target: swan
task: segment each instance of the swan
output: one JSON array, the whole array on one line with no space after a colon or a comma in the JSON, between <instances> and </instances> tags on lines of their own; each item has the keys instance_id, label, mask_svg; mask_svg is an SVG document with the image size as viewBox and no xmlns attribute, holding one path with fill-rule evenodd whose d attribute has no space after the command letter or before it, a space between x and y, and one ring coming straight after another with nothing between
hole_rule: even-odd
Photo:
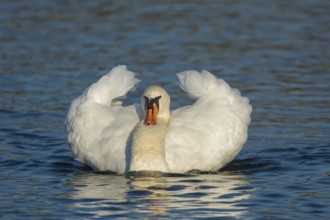
<instances>
[{"instance_id":1,"label":"swan","mask_svg":"<svg viewBox=\"0 0 330 220\"><path fill-rule=\"evenodd\" d=\"M96 171L111 171L120 174L132 171L158 171L168 173L183 173L191 170L212 171L216 172L235 158L242 148L247 139L252 107L246 97L241 96L239 91L230 87L224 80L217 78L209 72L185 71L177 74L181 89L187 93L190 97L196 100L193 104L170 111L170 95L162 88L158 86L149 86L142 94L140 104L123 106L122 101L128 92L135 89L140 80L136 78L136 74L128 70L123 64L114 68L85 90L82 95L72 101L71 105L66 118L66 126L68 133L68 140L75 159L87 165Z\"/></svg>"}]
</instances>

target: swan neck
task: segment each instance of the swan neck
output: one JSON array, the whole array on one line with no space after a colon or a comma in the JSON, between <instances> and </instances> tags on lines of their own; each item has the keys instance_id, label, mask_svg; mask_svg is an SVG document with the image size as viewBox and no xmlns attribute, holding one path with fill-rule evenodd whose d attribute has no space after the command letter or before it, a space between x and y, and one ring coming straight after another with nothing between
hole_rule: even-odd
<instances>
[{"instance_id":1,"label":"swan neck","mask_svg":"<svg viewBox=\"0 0 330 220\"><path fill-rule=\"evenodd\" d=\"M131 159L130 171L144 171L142 170L154 171L169 172L168 167L165 158L165 140L167 129L168 120L160 118L157 120L157 124L148 126L147 127L142 120L137 126L133 138L132 146Z\"/></svg>"}]
</instances>

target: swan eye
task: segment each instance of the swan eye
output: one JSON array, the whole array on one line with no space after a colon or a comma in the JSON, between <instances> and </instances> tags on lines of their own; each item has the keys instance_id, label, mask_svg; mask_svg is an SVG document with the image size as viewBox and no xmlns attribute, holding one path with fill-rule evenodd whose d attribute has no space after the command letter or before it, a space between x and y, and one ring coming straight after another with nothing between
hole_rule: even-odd
<instances>
[{"instance_id":1,"label":"swan eye","mask_svg":"<svg viewBox=\"0 0 330 220\"><path fill-rule=\"evenodd\" d=\"M148 97L144 96L145 100L145 108L147 109L151 109L153 108L153 104L157 104L156 105L159 110L159 99L162 97L160 96L153 98L149 99Z\"/></svg>"},{"instance_id":2,"label":"swan eye","mask_svg":"<svg viewBox=\"0 0 330 220\"><path fill-rule=\"evenodd\" d=\"M157 96L159 97L156 97L152 99L151 100L152 103L156 103L158 107L159 105L159 101L161 97L162 96Z\"/></svg>"},{"instance_id":3,"label":"swan eye","mask_svg":"<svg viewBox=\"0 0 330 220\"><path fill-rule=\"evenodd\" d=\"M149 109L152 108L152 104L150 100L149 102L149 98L145 96L144 95L145 101L145 109Z\"/></svg>"}]
</instances>

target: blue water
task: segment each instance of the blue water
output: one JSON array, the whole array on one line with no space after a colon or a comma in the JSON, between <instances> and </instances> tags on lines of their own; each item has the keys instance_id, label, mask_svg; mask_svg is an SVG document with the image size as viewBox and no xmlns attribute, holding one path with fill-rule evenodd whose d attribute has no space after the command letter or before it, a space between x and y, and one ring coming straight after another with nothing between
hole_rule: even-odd
<instances>
[{"instance_id":1,"label":"blue water","mask_svg":"<svg viewBox=\"0 0 330 220\"><path fill-rule=\"evenodd\" d=\"M70 219L149 218L190 219L194 218L239 219L327 219L330 215L330 119L329 115L330 55L329 13L330 1L317 0L267 1L161 1L8 1L0 1L0 219ZM90 84L118 64L126 64L130 70L137 72L143 81L137 91L129 95L127 102L138 101L140 92L148 85L156 83L164 86L173 98L173 108L188 104L176 82L175 73L189 69L206 69L221 77L248 97L254 107L248 140L243 150L235 160L216 174L194 174L178 176L156 177L122 176L94 172L73 160L66 138L64 119L72 98L76 97Z\"/></svg>"}]
</instances>

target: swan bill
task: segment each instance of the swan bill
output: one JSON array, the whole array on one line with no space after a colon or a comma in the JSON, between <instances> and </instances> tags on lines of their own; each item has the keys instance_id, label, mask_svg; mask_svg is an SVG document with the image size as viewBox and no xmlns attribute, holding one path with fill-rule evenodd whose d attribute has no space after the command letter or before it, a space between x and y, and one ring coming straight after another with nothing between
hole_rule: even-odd
<instances>
[{"instance_id":1,"label":"swan bill","mask_svg":"<svg viewBox=\"0 0 330 220\"><path fill-rule=\"evenodd\" d=\"M145 100L145 109L146 115L144 123L146 125L155 125L157 121L157 117L159 110L159 99L162 97L160 96L157 97L152 99L145 97L144 96Z\"/></svg>"}]
</instances>

